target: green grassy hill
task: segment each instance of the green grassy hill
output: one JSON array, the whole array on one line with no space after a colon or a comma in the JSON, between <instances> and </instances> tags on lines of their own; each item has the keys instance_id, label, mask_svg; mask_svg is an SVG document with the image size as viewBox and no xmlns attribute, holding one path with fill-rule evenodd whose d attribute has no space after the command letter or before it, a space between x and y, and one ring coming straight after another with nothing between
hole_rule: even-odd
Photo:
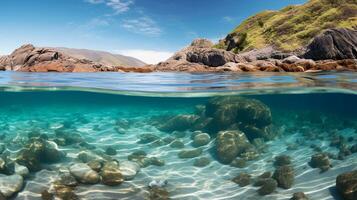
<instances>
[{"instance_id":1,"label":"green grassy hill","mask_svg":"<svg viewBox=\"0 0 357 200\"><path fill-rule=\"evenodd\" d=\"M234 50L236 52L262 48L270 45L274 46L278 49L285 51L292 51L308 44L312 38L321 33L325 30L331 28L357 28L357 0L309 0L308 2L302 5L289 6L279 11L265 11L249 18L237 27L231 34L235 39L236 43ZM227 49L227 40L223 40L216 46L219 48L223 48Z\"/></svg>"}]
</instances>

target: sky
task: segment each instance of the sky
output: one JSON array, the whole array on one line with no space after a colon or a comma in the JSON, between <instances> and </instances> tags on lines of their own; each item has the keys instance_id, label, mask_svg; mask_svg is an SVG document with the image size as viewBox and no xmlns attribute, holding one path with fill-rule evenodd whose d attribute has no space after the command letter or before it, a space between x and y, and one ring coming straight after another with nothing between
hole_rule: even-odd
<instances>
[{"instance_id":1,"label":"sky","mask_svg":"<svg viewBox=\"0 0 357 200\"><path fill-rule=\"evenodd\" d=\"M136 57L148 63L156 63L169 57L176 51L186 46L196 38L205 38L216 41L223 38L245 19L250 16L264 10L277 10L291 4L302 4L307 0L0 0L0 55L5 55L10 53L21 45L30 43L42 47L59 47L80 48L106 51Z\"/></svg>"}]
</instances>

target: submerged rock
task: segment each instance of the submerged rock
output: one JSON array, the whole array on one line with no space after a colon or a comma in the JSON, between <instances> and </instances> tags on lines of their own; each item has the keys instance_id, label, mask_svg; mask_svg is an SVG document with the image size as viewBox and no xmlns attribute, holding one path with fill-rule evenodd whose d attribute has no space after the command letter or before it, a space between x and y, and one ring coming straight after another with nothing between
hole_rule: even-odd
<instances>
[{"instance_id":1,"label":"submerged rock","mask_svg":"<svg viewBox=\"0 0 357 200\"><path fill-rule=\"evenodd\" d=\"M205 133L200 133L196 135L195 135L193 139L193 146L198 147L199 147L209 144L210 140L211 139L209 134Z\"/></svg>"},{"instance_id":2,"label":"submerged rock","mask_svg":"<svg viewBox=\"0 0 357 200\"><path fill-rule=\"evenodd\" d=\"M25 166L20 165L16 163L15 164L15 174L21 175L21 176L25 177L29 175L29 171L27 167Z\"/></svg>"},{"instance_id":3,"label":"submerged rock","mask_svg":"<svg viewBox=\"0 0 357 200\"><path fill-rule=\"evenodd\" d=\"M171 143L170 146L171 148L175 148L180 149L184 148L184 143L180 140L177 139Z\"/></svg>"},{"instance_id":4,"label":"submerged rock","mask_svg":"<svg viewBox=\"0 0 357 200\"><path fill-rule=\"evenodd\" d=\"M103 161L99 160L92 160L88 162L87 165L93 170L97 172L99 172L103 166Z\"/></svg>"},{"instance_id":5,"label":"submerged rock","mask_svg":"<svg viewBox=\"0 0 357 200\"><path fill-rule=\"evenodd\" d=\"M291 160L290 156L284 155L279 155L281 156L277 156L275 157L274 166L278 167L280 166L289 165L291 164Z\"/></svg>"},{"instance_id":6,"label":"submerged rock","mask_svg":"<svg viewBox=\"0 0 357 200\"><path fill-rule=\"evenodd\" d=\"M312 168L318 168L323 172L327 171L331 166L328 155L324 153L317 153L312 156L310 161L309 164Z\"/></svg>"},{"instance_id":7,"label":"submerged rock","mask_svg":"<svg viewBox=\"0 0 357 200\"><path fill-rule=\"evenodd\" d=\"M70 166L69 170L70 172L79 182L89 184L95 184L99 182L100 181L100 177L97 172L91 169L87 164L83 163L77 163Z\"/></svg>"},{"instance_id":8,"label":"submerged rock","mask_svg":"<svg viewBox=\"0 0 357 200\"><path fill-rule=\"evenodd\" d=\"M247 164L246 160L242 159L234 159L230 164L230 166L238 168L244 168L248 165Z\"/></svg>"},{"instance_id":9,"label":"submerged rock","mask_svg":"<svg viewBox=\"0 0 357 200\"><path fill-rule=\"evenodd\" d=\"M178 153L178 157L182 159L194 158L200 156L202 153L202 149L200 148L196 149L188 150L183 150Z\"/></svg>"},{"instance_id":10,"label":"submerged rock","mask_svg":"<svg viewBox=\"0 0 357 200\"><path fill-rule=\"evenodd\" d=\"M125 180L129 180L133 179L140 170L140 166L135 162L128 161L124 161L120 163L120 167L119 168L121 173Z\"/></svg>"},{"instance_id":11,"label":"submerged rock","mask_svg":"<svg viewBox=\"0 0 357 200\"><path fill-rule=\"evenodd\" d=\"M209 158L205 157L200 157L202 158L199 158L195 160L193 165L197 167L204 167L210 164L211 160Z\"/></svg>"},{"instance_id":12,"label":"submerged rock","mask_svg":"<svg viewBox=\"0 0 357 200\"><path fill-rule=\"evenodd\" d=\"M353 171L344 173L337 176L336 181L336 187L339 194L346 200L353 200L357 199L357 170L355 170Z\"/></svg>"},{"instance_id":13,"label":"submerged rock","mask_svg":"<svg viewBox=\"0 0 357 200\"><path fill-rule=\"evenodd\" d=\"M79 200L79 197L75 194L74 189L73 187L69 187L64 185L55 185L54 188L56 196L57 197L60 199L67 200Z\"/></svg>"},{"instance_id":14,"label":"submerged rock","mask_svg":"<svg viewBox=\"0 0 357 200\"><path fill-rule=\"evenodd\" d=\"M276 189L278 184L277 181L271 178L269 178L261 180L261 186L258 190L258 194L263 196L266 195L273 193Z\"/></svg>"},{"instance_id":15,"label":"submerged rock","mask_svg":"<svg viewBox=\"0 0 357 200\"><path fill-rule=\"evenodd\" d=\"M216 139L216 148L217 156L220 162L227 164L231 163L237 156L245 151L249 145L249 142L246 137L244 133L239 131L220 131Z\"/></svg>"},{"instance_id":16,"label":"submerged rock","mask_svg":"<svg viewBox=\"0 0 357 200\"><path fill-rule=\"evenodd\" d=\"M0 174L0 193L7 198L8 198L14 195L22 189L23 185L23 177L20 175L12 175L8 176Z\"/></svg>"},{"instance_id":17,"label":"submerged rock","mask_svg":"<svg viewBox=\"0 0 357 200\"><path fill-rule=\"evenodd\" d=\"M278 182L278 186L282 188L287 189L291 188L294 183L295 175L294 176L294 171L293 167L285 165L285 166L278 167L275 171L273 175L273 178Z\"/></svg>"},{"instance_id":18,"label":"submerged rock","mask_svg":"<svg viewBox=\"0 0 357 200\"><path fill-rule=\"evenodd\" d=\"M120 170L118 163L117 163L113 161L111 162L109 162L105 163L100 173L100 174L102 178L102 183L106 185L113 186L120 185L123 181L124 183L124 178Z\"/></svg>"},{"instance_id":19,"label":"submerged rock","mask_svg":"<svg viewBox=\"0 0 357 200\"><path fill-rule=\"evenodd\" d=\"M309 200L309 198L302 192L296 192L298 193L294 193L292 198L289 199L291 200Z\"/></svg>"},{"instance_id":20,"label":"submerged rock","mask_svg":"<svg viewBox=\"0 0 357 200\"><path fill-rule=\"evenodd\" d=\"M41 138L37 138L35 139L31 139L24 149L19 152L16 159L16 162L27 167L30 171L39 171L41 168L41 163L52 163L60 161L61 159L65 157L65 154L57 149L57 147L55 143L47 141Z\"/></svg>"},{"instance_id":21,"label":"submerged rock","mask_svg":"<svg viewBox=\"0 0 357 200\"><path fill-rule=\"evenodd\" d=\"M146 144L154 142L160 139L160 137L156 135L152 134L143 134L139 136L140 141L139 139L138 143L141 144Z\"/></svg>"},{"instance_id":22,"label":"submerged rock","mask_svg":"<svg viewBox=\"0 0 357 200\"><path fill-rule=\"evenodd\" d=\"M116 149L112 147L108 147L105 151L106 154L111 156L115 156L117 154L117 150Z\"/></svg>"},{"instance_id":23,"label":"submerged rock","mask_svg":"<svg viewBox=\"0 0 357 200\"><path fill-rule=\"evenodd\" d=\"M149 188L149 196L150 200L167 200L171 199L169 197L169 193L165 188L161 187L153 187Z\"/></svg>"},{"instance_id":24,"label":"submerged rock","mask_svg":"<svg viewBox=\"0 0 357 200\"><path fill-rule=\"evenodd\" d=\"M209 101L206 105L206 109L205 114L208 118L213 118L207 126L208 131L214 133L218 132L222 130L234 130L238 129L242 130L252 142L255 138L261 138L270 139L271 135L268 129L272 122L271 112L268 106L257 100L253 99L248 99L240 97L217 97Z\"/></svg>"},{"instance_id":25,"label":"submerged rock","mask_svg":"<svg viewBox=\"0 0 357 200\"><path fill-rule=\"evenodd\" d=\"M200 116L194 115L178 115L169 119L158 127L159 130L166 132L180 131L184 131L188 130L192 128L195 122L199 117Z\"/></svg>"},{"instance_id":26,"label":"submerged rock","mask_svg":"<svg viewBox=\"0 0 357 200\"><path fill-rule=\"evenodd\" d=\"M251 175L250 175L246 173L240 173L240 174L231 180L236 183L241 187L244 187L250 184L251 182Z\"/></svg>"}]
</instances>

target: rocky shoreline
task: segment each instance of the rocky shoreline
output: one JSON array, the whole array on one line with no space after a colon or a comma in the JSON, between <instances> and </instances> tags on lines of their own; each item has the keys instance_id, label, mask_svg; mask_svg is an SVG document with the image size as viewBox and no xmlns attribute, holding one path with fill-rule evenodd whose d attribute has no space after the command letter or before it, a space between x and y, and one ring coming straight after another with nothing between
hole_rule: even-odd
<instances>
[{"instance_id":1,"label":"rocky shoreline","mask_svg":"<svg viewBox=\"0 0 357 200\"><path fill-rule=\"evenodd\" d=\"M190 46L178 52L166 61L160 63L156 65L151 65L140 67L106 66L86 59L77 59L52 49L44 48L37 48L32 45L25 45L16 50L9 56L0 57L0 70L7 70L27 72L138 72L142 73L155 72L261 72L307 72L330 71L357 71L357 30L345 29L330 29L315 38L307 47L296 52L282 52L277 50L273 47L269 47L236 54L234 52L216 48L213 43L205 39L198 39L192 42ZM234 40L229 40L226 38L229 47L234 46Z\"/></svg>"}]
</instances>

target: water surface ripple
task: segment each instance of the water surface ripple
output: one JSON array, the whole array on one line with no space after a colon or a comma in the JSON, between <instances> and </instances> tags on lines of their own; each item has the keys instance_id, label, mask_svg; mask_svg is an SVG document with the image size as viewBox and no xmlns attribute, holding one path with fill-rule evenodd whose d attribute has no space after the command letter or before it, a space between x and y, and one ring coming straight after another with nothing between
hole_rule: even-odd
<instances>
[{"instance_id":1,"label":"water surface ripple","mask_svg":"<svg viewBox=\"0 0 357 200\"><path fill-rule=\"evenodd\" d=\"M154 93L161 93L161 95L176 96L185 94L188 96L208 96L220 94L235 93L293 93L324 92L335 92L356 93L357 89L357 74L348 72L340 73L331 72L317 73L213 73L114 73L33 73L11 72L0 72L0 89L8 91L27 90L98 90L104 92L112 92L124 94L145 95L151 95Z\"/></svg>"}]
</instances>

